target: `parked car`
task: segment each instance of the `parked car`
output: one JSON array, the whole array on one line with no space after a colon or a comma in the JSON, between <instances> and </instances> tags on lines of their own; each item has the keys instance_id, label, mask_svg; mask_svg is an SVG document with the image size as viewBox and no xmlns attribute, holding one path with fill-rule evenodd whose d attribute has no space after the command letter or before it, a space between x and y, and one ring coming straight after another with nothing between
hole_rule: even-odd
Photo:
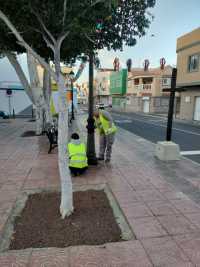
<instances>
[{"instance_id":1,"label":"parked car","mask_svg":"<svg viewBox=\"0 0 200 267\"><path fill-rule=\"evenodd\" d=\"M97 105L96 103L96 108L99 109L111 108L113 106L111 105L106 105L103 103L98 103Z\"/></svg>"},{"instance_id":2,"label":"parked car","mask_svg":"<svg viewBox=\"0 0 200 267\"><path fill-rule=\"evenodd\" d=\"M0 118L7 119L9 118L9 116L7 112L1 111L0 112Z\"/></svg>"}]
</instances>

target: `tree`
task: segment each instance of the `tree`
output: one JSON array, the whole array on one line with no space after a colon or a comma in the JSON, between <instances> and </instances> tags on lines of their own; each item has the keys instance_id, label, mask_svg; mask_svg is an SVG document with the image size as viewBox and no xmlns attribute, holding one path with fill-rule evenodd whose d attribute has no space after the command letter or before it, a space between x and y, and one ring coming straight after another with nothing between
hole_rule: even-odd
<instances>
[{"instance_id":1,"label":"tree","mask_svg":"<svg viewBox=\"0 0 200 267\"><path fill-rule=\"evenodd\" d=\"M97 49L101 49L105 47L109 49L122 49L124 43L127 45L135 45L135 36L141 36L145 34L145 30L148 26L150 21L147 17L148 8L154 6L154 0L81 0L74 1L60 0L56 1L50 0L41 1L37 0L11 0L8 5L5 1L0 0L0 18L13 33L17 41L21 45L35 57L51 75L58 84L59 92L59 123L58 146L59 168L61 180L61 200L60 211L63 217L68 216L73 212L72 183L67 165L66 150L66 143L68 139L68 109L65 97L65 91L64 78L61 73L60 63L63 58L62 56L65 49L65 42L69 43L69 59L77 56L80 51L87 54ZM27 27L33 31L35 35L42 37L42 42L45 41L46 45L50 49L55 66L55 72L51 69L35 46L35 42L24 33ZM16 4L20 9L20 13L22 10L25 15L21 21L19 14L14 13L10 6L13 4L16 8ZM70 49L74 52L70 53ZM36 19L29 19L34 17Z\"/></svg>"}]
</instances>

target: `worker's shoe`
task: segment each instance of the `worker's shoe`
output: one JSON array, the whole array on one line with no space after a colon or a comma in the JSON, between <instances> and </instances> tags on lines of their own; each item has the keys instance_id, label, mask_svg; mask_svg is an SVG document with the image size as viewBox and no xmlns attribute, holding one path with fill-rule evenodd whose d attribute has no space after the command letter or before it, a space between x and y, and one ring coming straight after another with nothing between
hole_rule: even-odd
<instances>
[{"instance_id":1,"label":"worker's shoe","mask_svg":"<svg viewBox=\"0 0 200 267\"><path fill-rule=\"evenodd\" d=\"M103 161L104 159L104 157L99 157L97 158L99 161Z\"/></svg>"}]
</instances>

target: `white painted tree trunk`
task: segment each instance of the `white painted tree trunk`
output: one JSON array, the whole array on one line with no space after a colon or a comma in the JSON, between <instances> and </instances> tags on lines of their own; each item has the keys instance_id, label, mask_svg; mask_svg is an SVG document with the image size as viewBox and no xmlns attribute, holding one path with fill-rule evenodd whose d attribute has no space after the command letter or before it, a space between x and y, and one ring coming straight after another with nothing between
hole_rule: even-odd
<instances>
[{"instance_id":1,"label":"white painted tree trunk","mask_svg":"<svg viewBox=\"0 0 200 267\"><path fill-rule=\"evenodd\" d=\"M59 90L59 125L58 146L59 168L60 173L61 185L61 198L60 211L63 218L70 215L73 211L73 200L72 185L71 176L68 167L68 157L66 153L67 149L68 135L68 108L66 99L66 95L64 89L64 79L61 73L60 64L60 51L61 45L63 41L67 36L69 32L64 33L55 43L55 46L51 45L50 46L54 52L54 56L55 62L56 72L53 71L43 58L40 57L25 41L21 35L14 26L6 15L0 10L0 18L9 28L15 36L22 46L24 46L40 63L43 67L47 69L52 76L57 82ZM47 31L48 35L53 38L51 34Z\"/></svg>"},{"instance_id":2,"label":"white painted tree trunk","mask_svg":"<svg viewBox=\"0 0 200 267\"><path fill-rule=\"evenodd\" d=\"M44 119L43 112L47 113L46 111L46 107L45 100L42 88L42 86L39 79L37 68L38 63L36 59L29 53L31 52L27 52L27 63L29 72L30 80L31 87L36 109L36 135L41 135L43 131Z\"/></svg>"},{"instance_id":3,"label":"white painted tree trunk","mask_svg":"<svg viewBox=\"0 0 200 267\"><path fill-rule=\"evenodd\" d=\"M50 106L51 90L51 77L49 72L45 69L44 68L43 81L43 92L45 103L45 116L46 120L45 123L47 123L52 124L53 122L52 113L51 115Z\"/></svg>"},{"instance_id":4,"label":"white painted tree trunk","mask_svg":"<svg viewBox=\"0 0 200 267\"><path fill-rule=\"evenodd\" d=\"M65 84L64 79L61 73L60 62L60 51L56 46L54 55L55 61L55 65L59 95L59 110L58 133L58 159L60 175L61 183L61 195L60 212L63 218L70 215L73 211L73 194L71 176L68 166L68 152L67 148L68 138L68 105L66 100Z\"/></svg>"},{"instance_id":5,"label":"white painted tree trunk","mask_svg":"<svg viewBox=\"0 0 200 267\"><path fill-rule=\"evenodd\" d=\"M66 95L64 91L64 80L63 78L60 74L58 79L59 97L59 111L58 132L58 159L60 175L61 183L61 198L60 211L63 219L64 218L70 215L73 211L73 194L71 176L68 166L67 144L68 142L68 109L66 101Z\"/></svg>"},{"instance_id":6,"label":"white painted tree trunk","mask_svg":"<svg viewBox=\"0 0 200 267\"><path fill-rule=\"evenodd\" d=\"M19 63L15 54L10 52L8 52L5 54L9 61L12 66L17 74L20 81L23 86L25 91L29 98L32 103L35 104L35 101L33 97L32 90L32 89L20 64Z\"/></svg>"}]
</instances>

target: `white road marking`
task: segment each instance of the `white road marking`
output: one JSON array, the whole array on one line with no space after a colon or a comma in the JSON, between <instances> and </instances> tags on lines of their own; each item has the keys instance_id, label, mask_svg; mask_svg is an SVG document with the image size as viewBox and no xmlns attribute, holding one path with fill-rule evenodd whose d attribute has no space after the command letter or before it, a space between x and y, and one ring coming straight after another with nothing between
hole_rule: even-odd
<instances>
[{"instance_id":1,"label":"white road marking","mask_svg":"<svg viewBox=\"0 0 200 267\"><path fill-rule=\"evenodd\" d=\"M166 128L168 127L163 125L152 123L150 123L140 119L130 118L131 117L126 117L126 118L130 119L128 118L132 119L133 123L135 122L133 121L137 121L151 125L152 125L159 127ZM200 136L200 133L197 133L192 131L184 130L177 128L173 128L173 130L189 134L193 135Z\"/></svg>"},{"instance_id":2,"label":"white road marking","mask_svg":"<svg viewBox=\"0 0 200 267\"><path fill-rule=\"evenodd\" d=\"M128 120L124 119L126 120L122 119L124 120L115 120L115 122L120 123L132 123L132 120Z\"/></svg>"},{"instance_id":3,"label":"white road marking","mask_svg":"<svg viewBox=\"0 0 200 267\"><path fill-rule=\"evenodd\" d=\"M184 151L180 152L182 156L183 155L185 156L188 155L200 155L200 151L199 150L196 150L192 151Z\"/></svg>"}]
</instances>

